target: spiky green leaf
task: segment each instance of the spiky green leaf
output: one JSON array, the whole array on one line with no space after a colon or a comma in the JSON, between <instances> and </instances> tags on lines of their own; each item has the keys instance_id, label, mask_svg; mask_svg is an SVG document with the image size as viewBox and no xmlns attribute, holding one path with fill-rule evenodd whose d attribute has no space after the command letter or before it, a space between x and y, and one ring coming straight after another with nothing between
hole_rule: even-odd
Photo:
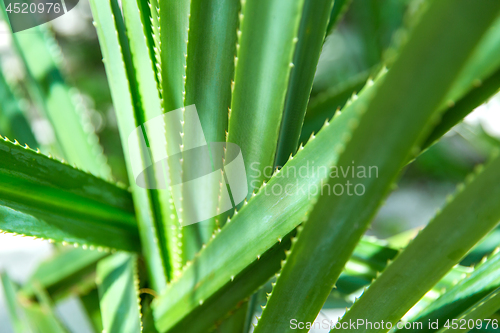
<instances>
[{"instance_id":1,"label":"spiky green leaf","mask_svg":"<svg viewBox=\"0 0 500 333\"><path fill-rule=\"evenodd\" d=\"M23 312L22 314L21 306L17 297L17 288L13 282L10 278L6 273L1 273L0 276L7 307L10 317L13 328L16 333L28 333L33 332L27 324Z\"/></svg>"},{"instance_id":2,"label":"spiky green leaf","mask_svg":"<svg viewBox=\"0 0 500 333\"><path fill-rule=\"evenodd\" d=\"M120 249L128 251L136 251L140 248L130 194L124 189L32 150L0 138L0 229L7 232L102 249Z\"/></svg>"},{"instance_id":3,"label":"spiky green leaf","mask_svg":"<svg viewBox=\"0 0 500 333\"><path fill-rule=\"evenodd\" d=\"M298 41L299 28L304 4L303 0L259 0L255 1L243 1L238 34L238 42L237 55L235 59L235 69L234 88L229 118L228 141L236 144L241 148L247 172L249 194L256 189L266 180L270 178L269 171L266 175L263 171L274 167L279 132L285 103L286 93L289 85L295 47Z\"/></svg>"},{"instance_id":4,"label":"spiky green leaf","mask_svg":"<svg viewBox=\"0 0 500 333\"><path fill-rule=\"evenodd\" d=\"M497 289L479 301L470 309L457 318L453 319L448 322L448 326L440 330L439 333L450 332L470 332L470 329L476 327L477 329L486 328L498 329L498 319L491 320L490 316L494 315L500 308L500 288Z\"/></svg>"},{"instance_id":5,"label":"spiky green leaf","mask_svg":"<svg viewBox=\"0 0 500 333\"><path fill-rule=\"evenodd\" d=\"M335 168L341 170L357 167L355 172L344 174L340 177L330 177L310 215L281 272L269 301L255 332L291 331L290 320L295 319L299 322L310 322L314 321L356 244L367 228L383 199L388 193L400 170L410 157L418 154L419 146L439 115L439 107L453 83L458 71L463 67L471 52L500 10L500 2L492 6L490 1L477 2L446 0L431 3L402 50L398 59L387 74L372 101L365 105L360 105L356 110L360 118L351 124L352 133L344 137L342 142L333 147L341 153ZM359 176L359 166L367 169L376 168L377 174ZM446 28L442 28L442 21L447 22ZM339 195L338 186L343 190ZM352 192L348 193L350 183ZM446 52L453 48L453 53Z\"/></svg>"},{"instance_id":6,"label":"spiky green leaf","mask_svg":"<svg viewBox=\"0 0 500 333\"><path fill-rule=\"evenodd\" d=\"M97 281L100 298L100 305L103 323L103 331L110 333L137 333L141 332L141 316L138 290L137 269L137 260L136 256L123 253L118 253L100 261L97 267Z\"/></svg>"},{"instance_id":7,"label":"spiky green leaf","mask_svg":"<svg viewBox=\"0 0 500 333\"><path fill-rule=\"evenodd\" d=\"M468 186L460 185L455 197L405 249L354 305L342 320L347 321L354 318L363 318L369 321L382 320L395 324L432 286L466 254L468 250L497 225L500 218L500 207L497 203L500 199L500 189L496 185L500 179L500 157L496 157L484 170L480 167L478 176L468 178ZM387 330L363 329L362 332L382 332ZM380 306L366 308L367 304L384 304ZM411 290L410 293L401 294L401 290ZM387 293L388 288L394 292Z\"/></svg>"},{"instance_id":8,"label":"spiky green leaf","mask_svg":"<svg viewBox=\"0 0 500 333\"><path fill-rule=\"evenodd\" d=\"M433 322L438 322L436 329L442 328L447 319L459 317L461 313L466 312L482 299L500 287L500 255L497 253L483 263L478 266L471 275L446 291L442 296L432 303L411 320L414 322L427 322L430 320ZM431 332L436 330L427 327L423 330L419 332ZM412 331L416 332L416 330L403 330L405 331Z\"/></svg>"},{"instance_id":9,"label":"spiky green leaf","mask_svg":"<svg viewBox=\"0 0 500 333\"><path fill-rule=\"evenodd\" d=\"M142 124L140 116L141 104L133 62L120 9L116 0L97 1L91 0L91 7L105 64L106 71L117 116L121 139L123 146L137 217L143 250L145 256L147 260L147 266L153 289L158 291L163 290L166 284L166 272L158 238L156 224L158 218L155 214L154 203L149 190L138 186L132 171L132 160L144 170L149 166L150 157L148 151L140 150L140 156L131 156L129 149L129 135L135 132L136 128ZM142 147L139 137L132 136L132 144Z\"/></svg>"},{"instance_id":10,"label":"spiky green leaf","mask_svg":"<svg viewBox=\"0 0 500 333\"><path fill-rule=\"evenodd\" d=\"M327 26L334 1L330 0L320 0L318 1L305 1L303 6L299 30L296 38L298 38L293 58L293 67L291 70L285 102L283 110L283 115L277 147L275 165L280 166L285 164L291 154L295 154L299 144L299 139L304 118L311 91L317 64L322 48Z\"/></svg>"},{"instance_id":11,"label":"spiky green leaf","mask_svg":"<svg viewBox=\"0 0 500 333\"><path fill-rule=\"evenodd\" d=\"M64 158L84 169L96 175L106 178L110 178L111 172L96 134L87 111L77 92L66 81L62 72L62 53L55 39L45 25L41 25L30 29L31 30L12 34L13 43L26 68L32 97L43 111L51 123ZM4 18L8 17L3 3L0 7Z\"/></svg>"}]
</instances>

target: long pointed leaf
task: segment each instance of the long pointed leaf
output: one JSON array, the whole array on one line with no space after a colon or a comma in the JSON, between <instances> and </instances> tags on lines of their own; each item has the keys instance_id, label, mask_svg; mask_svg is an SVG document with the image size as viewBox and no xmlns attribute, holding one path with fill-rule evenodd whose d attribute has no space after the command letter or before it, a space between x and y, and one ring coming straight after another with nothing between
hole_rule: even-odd
<instances>
[{"instance_id":1,"label":"long pointed leaf","mask_svg":"<svg viewBox=\"0 0 500 333\"><path fill-rule=\"evenodd\" d=\"M124 18L127 29L127 34L130 44L131 57L133 66L136 74L137 87L140 98L138 102L139 106L136 110L136 122L141 125L162 115L161 101L157 87L151 54L146 36L145 23L141 19L138 2L130 0L123 3ZM163 190L154 189L150 189L149 194L155 214L155 227L159 250L168 276L172 278L176 258L175 253L177 246L177 232L178 222L176 218L171 218L176 216L171 203L171 192L168 186ZM162 159L156 155L167 148L164 140L153 140L150 138L147 139L151 153L150 158L153 162ZM155 170L162 174L163 170ZM153 169L158 167L155 163ZM155 183L160 182L155 178Z\"/></svg>"},{"instance_id":2,"label":"long pointed leaf","mask_svg":"<svg viewBox=\"0 0 500 333\"><path fill-rule=\"evenodd\" d=\"M69 249L57 254L41 264L22 288L23 294L29 297L33 296L35 292L35 285L41 286L48 292L52 299L66 296L68 292L89 275L94 277L95 268L98 261L107 255L106 253L80 249Z\"/></svg>"},{"instance_id":3,"label":"long pointed leaf","mask_svg":"<svg viewBox=\"0 0 500 333\"><path fill-rule=\"evenodd\" d=\"M345 109L343 113L323 129L318 136L297 153L269 183L261 188L221 231L199 254L191 264L184 269L181 277L168 288L154 304L155 317L162 332L174 327L178 321L188 318L191 311L197 308L216 293L224 288L232 288L232 280L254 262L264 258L264 254L300 224L303 216L310 206L308 193L304 191L316 187L324 176L317 172L308 177L301 177L295 172L309 163L321 166L331 165L338 158L337 154L323 154L324 145L329 142L340 142L349 122L355 115L350 109L357 104L371 97L376 87L370 85L365 93ZM286 188L292 195L281 192L272 193L271 188ZM251 291L253 292L275 273L272 272ZM240 235L246 235L243 242ZM192 289L197 284L198 288Z\"/></svg>"},{"instance_id":4,"label":"long pointed leaf","mask_svg":"<svg viewBox=\"0 0 500 333\"><path fill-rule=\"evenodd\" d=\"M312 86L328 23L334 1L330 0L320 0L318 1L305 1L302 14L299 31L297 35L298 40L293 59L294 66L291 71L285 103L276 154L276 165L281 166L285 164L291 154L295 154L299 144L299 139L304 118Z\"/></svg>"},{"instance_id":5,"label":"long pointed leaf","mask_svg":"<svg viewBox=\"0 0 500 333\"><path fill-rule=\"evenodd\" d=\"M3 231L85 246L108 249L120 249L128 251L137 251L139 247L136 224L130 194L125 190L96 177L45 156L40 153L0 138L0 227Z\"/></svg>"},{"instance_id":6,"label":"long pointed leaf","mask_svg":"<svg viewBox=\"0 0 500 333\"><path fill-rule=\"evenodd\" d=\"M344 322L354 318L362 318L368 321L381 320L394 324L450 269L466 254L468 250L497 225L500 218L500 207L497 203L500 199L500 188L496 185L500 180L500 156L496 158L476 176L468 179L469 184L464 189L461 185L455 198L428 225L397 258L354 305L343 318ZM362 332L381 332L386 330L365 329ZM395 296L403 290L412 291L399 297ZM388 286L394 292L387 293ZM383 306L370 306L374 304L383 304ZM367 303L370 307L366 308Z\"/></svg>"},{"instance_id":7,"label":"long pointed leaf","mask_svg":"<svg viewBox=\"0 0 500 333\"><path fill-rule=\"evenodd\" d=\"M255 332L291 331L290 320L295 319L299 322L312 322L318 314L355 246L365 231L402 167L409 158L418 154L418 147L428 132L433 121L439 114L438 109L471 52L500 10L500 2L493 7L490 1L477 2L447 0L432 2L414 30L395 64L387 74L372 101L366 105L362 105L356 110L361 118L351 124L352 133L344 137L344 141L333 148L342 152L335 170L357 170L338 177L331 177L324 186L324 190L310 214L281 272ZM376 168L377 174L366 174L371 168ZM359 177L360 167L365 169L365 176ZM446 28L442 28L442 21L447 23ZM350 183L352 192L348 193ZM453 54L447 51L453 49Z\"/></svg>"},{"instance_id":8,"label":"long pointed leaf","mask_svg":"<svg viewBox=\"0 0 500 333\"><path fill-rule=\"evenodd\" d=\"M110 333L137 333L141 332L141 316L139 303L136 256L123 253L118 253L100 261L97 268L97 283L98 283L103 324L103 331Z\"/></svg>"},{"instance_id":9,"label":"long pointed leaf","mask_svg":"<svg viewBox=\"0 0 500 333\"><path fill-rule=\"evenodd\" d=\"M238 39L238 48L235 66L234 88L229 119L228 142L236 143L242 150L247 176L249 195L265 181L270 178L269 172L265 173L268 168L273 169L275 160L279 132L287 90L289 83L294 51L298 40L300 21L304 0L257 0L242 2L242 12L240 18L240 28Z\"/></svg>"},{"instance_id":10,"label":"long pointed leaf","mask_svg":"<svg viewBox=\"0 0 500 333\"><path fill-rule=\"evenodd\" d=\"M42 286L36 286L35 292L38 303L31 303L23 304L23 309L28 322L34 331L38 333L52 332L55 333L63 333L68 332L54 312L54 305L46 292Z\"/></svg>"},{"instance_id":11,"label":"long pointed leaf","mask_svg":"<svg viewBox=\"0 0 500 333\"><path fill-rule=\"evenodd\" d=\"M6 302L7 307L12 323L13 328L16 333L27 333L32 332L26 322L26 320L23 316L17 295L16 296L17 291L16 287L10 278L6 273L1 273L0 276Z\"/></svg>"},{"instance_id":12,"label":"long pointed leaf","mask_svg":"<svg viewBox=\"0 0 500 333\"><path fill-rule=\"evenodd\" d=\"M7 137L14 138L22 142L34 147L37 145L34 135L24 115L20 100L15 95L5 78L1 70L0 73L0 134Z\"/></svg>"},{"instance_id":13,"label":"long pointed leaf","mask_svg":"<svg viewBox=\"0 0 500 333\"><path fill-rule=\"evenodd\" d=\"M153 19L153 25L157 30L159 51L160 85L163 111L168 112L185 107L187 70L187 59L189 31L189 24L191 0L167 0L158 2L154 0L151 4L159 9L158 14ZM177 255L173 264L175 276L179 274L180 270L188 261L192 259L202 246L202 242L197 225L190 225L180 228L178 224L172 229L174 233L172 239L177 234L177 241L173 244L178 244L178 248L172 248L171 252ZM184 132L184 111L182 116L173 123L165 125L167 152L171 155L177 154L179 147L179 143L184 144L183 138ZM169 170L183 170L184 165L176 159L168 159ZM184 193L173 191L172 195L181 201ZM176 175L169 171L171 184ZM178 218L183 221L182 212Z\"/></svg>"},{"instance_id":14,"label":"long pointed leaf","mask_svg":"<svg viewBox=\"0 0 500 333\"><path fill-rule=\"evenodd\" d=\"M500 68L498 59L500 31L500 19L497 19L485 36L484 36L460 74L447 96L446 101L442 106L444 113L438 124L432 131L422 147L428 147L448 131L453 125L457 123L478 106L482 104L500 88L500 80L498 79ZM362 73L348 81L324 91L313 97L309 103L301 136L301 142L305 141L311 133L320 129L325 119L333 117L337 109L341 107L352 94L360 89L368 77L368 73Z\"/></svg>"},{"instance_id":15,"label":"long pointed leaf","mask_svg":"<svg viewBox=\"0 0 500 333\"><path fill-rule=\"evenodd\" d=\"M347 104L339 115L326 124L321 131L302 148L255 196L233 218L199 255L183 272L182 276L155 302L154 313L162 328L174 327L179 318L190 318L189 313L198 307L204 308L207 300L218 291L231 286L231 277L239 274L251 263L263 257L264 253L298 225L310 206L309 200L317 193L323 175L319 171L306 177L298 177L297 171L310 165L315 165L318 171L328 168L336 163L338 156L337 152L325 153L325 147L341 143L344 133L349 131L349 122L356 117L355 111L358 106L368 103L379 85L383 82L383 76L375 81L375 85L370 81L360 94ZM245 234L245 242L241 242L241 234ZM279 190L273 193L272 188ZM310 195L307 191L313 191Z\"/></svg>"},{"instance_id":16,"label":"long pointed leaf","mask_svg":"<svg viewBox=\"0 0 500 333\"><path fill-rule=\"evenodd\" d=\"M474 304L478 302L483 298L500 287L500 255L497 253L479 266L474 271L470 276L449 289L440 297L422 311L411 321L415 322L434 322L438 321L437 329L442 328L447 319L459 317L461 313L465 312ZM427 327L422 331L431 332L436 330ZM416 331L414 330L404 330L407 331Z\"/></svg>"},{"instance_id":17,"label":"long pointed leaf","mask_svg":"<svg viewBox=\"0 0 500 333\"><path fill-rule=\"evenodd\" d=\"M102 319L99 302L99 297L97 288L94 288L88 293L84 295L80 296L80 300L83 306L91 324L94 329L95 333L99 333L103 331L102 323Z\"/></svg>"},{"instance_id":18,"label":"long pointed leaf","mask_svg":"<svg viewBox=\"0 0 500 333\"><path fill-rule=\"evenodd\" d=\"M31 83L33 96L52 124L59 144L62 149L63 157L80 167L94 174L108 179L112 173L107 163L95 131L82 103L77 101L78 97L67 83L60 69L62 60L58 45L45 26L41 25L26 31L12 34L14 44L28 72L28 79ZM0 4L0 11L7 17L4 4Z\"/></svg>"},{"instance_id":19,"label":"long pointed leaf","mask_svg":"<svg viewBox=\"0 0 500 333\"><path fill-rule=\"evenodd\" d=\"M119 6L116 0L92 0L91 5L105 64L106 71L117 116L121 139L123 146L137 217L143 252L147 260L147 266L153 289L158 291L163 290L166 284L166 273L157 236L154 206L149 190L138 186L132 171L132 161L144 170L148 167L147 152L141 151L141 156L130 156L129 145L129 135L135 133L136 127L142 125L141 119L137 119L136 109L140 104L135 76L129 48L126 38L124 25ZM142 147L139 137L132 136L132 144Z\"/></svg>"},{"instance_id":20,"label":"long pointed leaf","mask_svg":"<svg viewBox=\"0 0 500 333\"><path fill-rule=\"evenodd\" d=\"M231 103L231 87L234 74L234 57L236 53L239 1L231 0L220 1L208 0L191 0L186 64L185 95L184 106L195 104L198 112L204 137L209 146L214 142L225 142L228 125L228 113ZM194 205L192 209L201 210L208 205L214 207L218 205L219 186L209 186L203 189L199 188L183 194L184 198L189 196ZM203 243L207 243L216 228L215 217L196 224ZM183 175L193 174L200 166L193 163L183 163ZM186 132L183 138L189 140L189 135L197 135L201 133L192 133Z\"/></svg>"},{"instance_id":21,"label":"long pointed leaf","mask_svg":"<svg viewBox=\"0 0 500 333\"><path fill-rule=\"evenodd\" d=\"M441 333L452 331L453 332L469 332L471 328L477 327L478 328L489 326L498 328L498 321L486 320L486 319L494 314L500 309L500 288L497 289L476 303L475 306L458 317L456 322L458 328L455 328L455 324L454 320L450 320L448 328L444 328L439 331Z\"/></svg>"}]
</instances>

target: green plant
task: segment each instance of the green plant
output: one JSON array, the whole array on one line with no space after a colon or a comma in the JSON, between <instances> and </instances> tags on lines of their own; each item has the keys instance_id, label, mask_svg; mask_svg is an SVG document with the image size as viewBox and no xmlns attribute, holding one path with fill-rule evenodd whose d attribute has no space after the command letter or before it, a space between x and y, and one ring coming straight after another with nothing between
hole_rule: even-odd
<instances>
[{"instance_id":1,"label":"green plant","mask_svg":"<svg viewBox=\"0 0 500 333\"><path fill-rule=\"evenodd\" d=\"M500 157L495 152L490 161L465 179L449 202L403 250L385 242L363 236L403 169L500 88L500 2L492 0L431 0L418 2L418 8L408 19L383 64L372 66L373 79L360 72L342 85L311 93L317 63L327 34L337 24L350 1L307 0L123 0L90 0L115 110L129 176L130 189L111 180L111 171L85 114L72 102L70 85L64 81L58 58L53 54L53 39L43 27L33 28L33 34L13 34L14 44L28 71L27 90L51 122L58 141L51 148L75 167L3 137L0 143L0 230L83 248L62 250L39 268L26 284L19 287L4 274L2 281L16 331L65 332L52 310L52 303L72 293L80 296L96 330L109 332L247 332L261 291L273 285L254 332L293 332L291 322L312 323L327 303L344 300L358 289L370 286L339 321L339 325L359 320L396 324L412 307L419 311L407 320L416 324L423 318L440 318L439 327L420 330L445 330L446 319L489 319L500 307L499 254L493 254L475 269L457 265L500 221ZM207 142L230 142L239 145L243 154L249 191L245 201L232 210L196 224L181 227L183 212L174 208L171 189L159 190L139 187L133 175L129 150L129 134L142 124L166 112L192 105L196 105ZM182 122L165 125L165 142L148 142L137 162L145 169L159 148L173 152L172 142L185 135ZM0 76L1 116L12 121L24 113L13 88ZM36 145L34 137L26 126L2 125L0 130ZM336 195L329 191L348 181L359 184L362 193ZM377 170L374 177L348 172L337 178L330 175L355 166ZM385 332L391 327L346 326L340 326L344 331ZM317 172L305 177L293 171L315 165ZM300 138L317 129L318 120L325 125L303 145ZM192 173L198 166L179 164L183 174ZM270 190L275 188L292 189L292 194ZM150 188L161 180L148 178ZM429 298L429 290L441 297ZM297 328L308 332L306 324Z\"/></svg>"}]
</instances>

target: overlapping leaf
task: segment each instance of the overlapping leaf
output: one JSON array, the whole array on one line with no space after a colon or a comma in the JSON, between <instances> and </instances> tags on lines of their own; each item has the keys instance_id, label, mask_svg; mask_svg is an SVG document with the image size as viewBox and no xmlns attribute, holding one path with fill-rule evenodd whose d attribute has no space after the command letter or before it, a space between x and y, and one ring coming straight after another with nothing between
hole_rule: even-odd
<instances>
[{"instance_id":1,"label":"overlapping leaf","mask_svg":"<svg viewBox=\"0 0 500 333\"><path fill-rule=\"evenodd\" d=\"M0 146L0 229L7 232L102 249L120 249L128 251L138 251L140 246L131 198L128 191L63 163L45 156L40 153L1 138Z\"/></svg>"}]
</instances>

